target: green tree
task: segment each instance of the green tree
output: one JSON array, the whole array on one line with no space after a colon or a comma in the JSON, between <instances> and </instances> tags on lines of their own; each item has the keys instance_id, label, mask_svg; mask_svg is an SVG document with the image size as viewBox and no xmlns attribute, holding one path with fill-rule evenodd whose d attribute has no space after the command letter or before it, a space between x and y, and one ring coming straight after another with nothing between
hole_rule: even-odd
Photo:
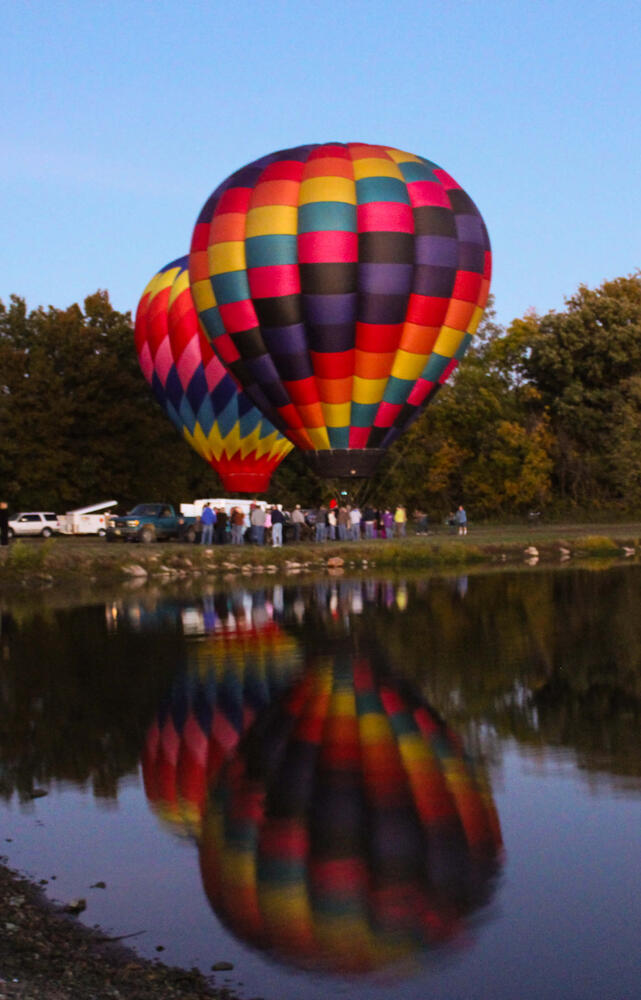
<instances>
[{"instance_id":1,"label":"green tree","mask_svg":"<svg viewBox=\"0 0 641 1000\"><path fill-rule=\"evenodd\" d=\"M141 375L134 350L131 316L113 310L106 292L98 292L85 300L84 311L76 304L63 311L52 307L28 312L24 301L13 296L8 308L0 303L0 426L3 444L0 454L0 475L6 497L13 507L43 507L62 510L114 496L126 507L143 497L178 501L221 491L217 475L191 449L164 416Z\"/></svg>"},{"instance_id":2,"label":"green tree","mask_svg":"<svg viewBox=\"0 0 641 1000\"><path fill-rule=\"evenodd\" d=\"M641 272L606 282L595 290L582 285L568 302L565 312L551 312L541 317L531 315L522 320L515 320L508 332L520 346L520 357L515 367L538 389L542 408L547 409L556 443L555 464L555 486L561 498L579 504L608 504L621 499L636 476L625 453L639 433L638 406L638 378L641 374ZM625 431L620 427L624 419Z\"/></svg>"},{"instance_id":3,"label":"green tree","mask_svg":"<svg viewBox=\"0 0 641 1000\"><path fill-rule=\"evenodd\" d=\"M546 411L535 388L526 382L516 370L522 351L495 322L491 302L486 316L460 367L427 409L395 447L379 485L383 493L394 491L413 507L427 508L439 518L463 501L479 516L526 510L533 505L541 505L549 499L554 441Z\"/></svg>"}]
</instances>

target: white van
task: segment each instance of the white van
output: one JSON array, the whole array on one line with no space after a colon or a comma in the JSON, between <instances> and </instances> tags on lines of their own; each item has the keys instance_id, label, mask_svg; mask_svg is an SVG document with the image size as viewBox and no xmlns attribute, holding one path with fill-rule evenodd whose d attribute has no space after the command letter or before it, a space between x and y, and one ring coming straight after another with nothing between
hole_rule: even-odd
<instances>
[{"instance_id":1,"label":"white van","mask_svg":"<svg viewBox=\"0 0 641 1000\"><path fill-rule=\"evenodd\" d=\"M251 506L258 506L265 510L272 505L263 500L249 499L207 498L194 500L193 503L185 503L180 505L180 511L184 516L200 518L203 507L207 502L215 510L224 509L228 516L232 510L237 507L245 514L248 523Z\"/></svg>"}]
</instances>

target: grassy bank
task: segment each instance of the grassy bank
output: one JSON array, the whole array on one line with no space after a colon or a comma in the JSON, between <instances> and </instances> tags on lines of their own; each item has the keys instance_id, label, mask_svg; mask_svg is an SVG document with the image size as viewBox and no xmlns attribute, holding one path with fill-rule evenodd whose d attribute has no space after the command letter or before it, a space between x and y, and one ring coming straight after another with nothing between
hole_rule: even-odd
<instances>
[{"instance_id":1,"label":"grassy bank","mask_svg":"<svg viewBox=\"0 0 641 1000\"><path fill-rule=\"evenodd\" d=\"M558 563L605 558L637 559L641 550L641 522L617 524L495 525L475 527L463 539L443 529L430 534L390 540L288 544L280 548L252 545L207 547L170 542L146 545L126 543L109 544L101 539L64 537L20 540L0 549L0 588L54 585L60 583L106 584L144 578L165 579L201 576L229 579L245 576L338 573L360 570L435 570L477 565Z\"/></svg>"}]
</instances>

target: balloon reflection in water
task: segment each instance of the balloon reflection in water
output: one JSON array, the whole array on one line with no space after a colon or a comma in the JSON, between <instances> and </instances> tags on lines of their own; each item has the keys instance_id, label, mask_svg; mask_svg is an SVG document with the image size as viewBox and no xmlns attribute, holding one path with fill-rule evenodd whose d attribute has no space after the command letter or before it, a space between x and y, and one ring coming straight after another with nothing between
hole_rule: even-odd
<instances>
[{"instance_id":1,"label":"balloon reflection in water","mask_svg":"<svg viewBox=\"0 0 641 1000\"><path fill-rule=\"evenodd\" d=\"M251 725L257 714L290 685L300 663L296 643L272 621L254 622L231 618L224 622L219 621L215 631L189 646L187 668L176 677L171 690L148 731L141 759L145 793L155 812L178 833L199 837L207 787L215 778L224 760L235 748L242 734Z\"/></svg>"},{"instance_id":2,"label":"balloon reflection in water","mask_svg":"<svg viewBox=\"0 0 641 1000\"><path fill-rule=\"evenodd\" d=\"M366 972L455 938L462 930L464 918L489 901L501 860L501 835L497 815L485 780L466 757L457 738L429 706L405 686L376 678L369 659L345 654L318 664L257 720L212 786L203 820L200 848L203 883L214 910L241 938L296 965L350 973Z\"/></svg>"}]
</instances>

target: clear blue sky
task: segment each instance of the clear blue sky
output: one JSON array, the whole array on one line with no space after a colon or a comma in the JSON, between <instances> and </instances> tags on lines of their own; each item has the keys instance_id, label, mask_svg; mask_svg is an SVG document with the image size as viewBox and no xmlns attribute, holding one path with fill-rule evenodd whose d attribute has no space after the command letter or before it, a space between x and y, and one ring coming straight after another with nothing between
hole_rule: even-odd
<instances>
[{"instance_id":1,"label":"clear blue sky","mask_svg":"<svg viewBox=\"0 0 641 1000\"><path fill-rule=\"evenodd\" d=\"M101 287L108 290L115 308L132 311L155 270L188 251L193 223L209 193L231 171L262 154L291 145L334 140L384 143L427 156L449 171L475 200L487 223L494 252L494 292L498 319L505 324L532 306L539 312L560 308L581 282L595 287L605 279L631 273L641 264L641 6L638 1L408 0L225 0L168 2L157 0L12 1L3 5L0 97L3 113L0 164L0 232L2 251L0 299L15 293L26 298L28 306L66 306Z\"/></svg>"}]
</instances>

